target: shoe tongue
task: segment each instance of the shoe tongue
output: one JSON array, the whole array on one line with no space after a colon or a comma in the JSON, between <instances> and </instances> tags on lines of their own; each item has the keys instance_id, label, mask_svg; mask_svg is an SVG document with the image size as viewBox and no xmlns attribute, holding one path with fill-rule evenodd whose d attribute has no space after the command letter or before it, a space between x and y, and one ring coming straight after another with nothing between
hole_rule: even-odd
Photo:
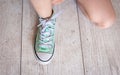
<instances>
[{"instance_id":1,"label":"shoe tongue","mask_svg":"<svg viewBox=\"0 0 120 75\"><path fill-rule=\"evenodd\" d=\"M50 36L50 32L46 32L43 34L41 34L45 36L43 37L47 37Z\"/></svg>"},{"instance_id":2,"label":"shoe tongue","mask_svg":"<svg viewBox=\"0 0 120 75\"><path fill-rule=\"evenodd\" d=\"M41 46L39 50L41 52L48 53L52 53L52 52L51 48L49 48L45 46Z\"/></svg>"}]
</instances>

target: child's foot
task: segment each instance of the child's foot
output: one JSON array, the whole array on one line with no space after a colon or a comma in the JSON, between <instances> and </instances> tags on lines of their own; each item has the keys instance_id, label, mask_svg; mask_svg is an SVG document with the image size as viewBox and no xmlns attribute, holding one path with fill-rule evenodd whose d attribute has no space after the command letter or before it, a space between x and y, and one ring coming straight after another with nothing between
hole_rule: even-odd
<instances>
[{"instance_id":1,"label":"child's foot","mask_svg":"<svg viewBox=\"0 0 120 75\"><path fill-rule=\"evenodd\" d=\"M39 60L41 64L46 64L50 62L52 58L54 53L55 43L55 36L54 38L55 28L56 19L57 18L53 17L53 14L52 17L48 19L46 19L40 18L40 25L39 23L38 28L39 26L36 38L35 47L35 54Z\"/></svg>"}]
</instances>

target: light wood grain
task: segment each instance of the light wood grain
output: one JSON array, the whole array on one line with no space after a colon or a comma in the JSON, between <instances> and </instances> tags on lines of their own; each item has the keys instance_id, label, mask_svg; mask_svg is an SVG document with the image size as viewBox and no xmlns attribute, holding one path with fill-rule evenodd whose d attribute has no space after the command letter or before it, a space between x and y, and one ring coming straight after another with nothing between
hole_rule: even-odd
<instances>
[{"instance_id":1,"label":"light wood grain","mask_svg":"<svg viewBox=\"0 0 120 75\"><path fill-rule=\"evenodd\" d=\"M48 74L51 75L84 75L84 72L82 59L81 46L79 33L79 29L77 13L76 4L74 0L65 0L64 3L63 3L55 8L56 12L56 13L63 10L63 14L62 14L57 18L56 33L56 49L55 58L53 60L53 64L52 62L49 66L48 64Z\"/></svg>"},{"instance_id":2,"label":"light wood grain","mask_svg":"<svg viewBox=\"0 0 120 75\"><path fill-rule=\"evenodd\" d=\"M0 75L20 75L20 59L21 43L21 25L22 9L22 1L18 0L0 0Z\"/></svg>"},{"instance_id":3,"label":"light wood grain","mask_svg":"<svg viewBox=\"0 0 120 75\"><path fill-rule=\"evenodd\" d=\"M37 19L37 15L33 9L29 1L31 0L23 0L23 17L22 32L22 59L21 63L22 61L21 70L21 74L24 75L39 75L39 72L43 72L41 71L43 70L39 69L39 65L36 60L34 56L34 40L36 27L38 18Z\"/></svg>"},{"instance_id":4,"label":"light wood grain","mask_svg":"<svg viewBox=\"0 0 120 75\"><path fill-rule=\"evenodd\" d=\"M114 26L108 29L102 30L93 25L80 11L78 11L79 17L80 31L81 35L82 47L84 59L85 69L85 75L120 75L120 46L119 42L120 44L120 32L119 34L120 30L120 13L119 9L120 7L120 3L119 5L120 1L118 0L114 0L112 1L117 14L117 21L115 25L114 23Z\"/></svg>"},{"instance_id":5,"label":"light wood grain","mask_svg":"<svg viewBox=\"0 0 120 75\"><path fill-rule=\"evenodd\" d=\"M117 16L117 20L113 27L103 30L100 29L95 26L79 11L77 6L75 0L65 0L61 5L55 6L55 11L56 15L59 11L63 10L63 13L57 18L56 31L56 41L55 54L53 59L51 63L45 66L39 64L36 59L34 53L34 41L37 28L38 21L38 17L36 13L30 3L29 0L0 0L0 75L120 75L120 9L119 11L120 5L120 1L118 0L112 0L113 5L115 9Z\"/></svg>"}]
</instances>

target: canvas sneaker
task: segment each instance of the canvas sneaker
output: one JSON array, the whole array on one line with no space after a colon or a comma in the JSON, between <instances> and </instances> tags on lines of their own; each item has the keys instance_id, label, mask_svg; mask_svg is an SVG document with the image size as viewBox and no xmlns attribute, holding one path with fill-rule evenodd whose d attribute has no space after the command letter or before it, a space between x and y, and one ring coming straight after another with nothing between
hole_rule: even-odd
<instances>
[{"instance_id":1,"label":"canvas sneaker","mask_svg":"<svg viewBox=\"0 0 120 75\"><path fill-rule=\"evenodd\" d=\"M38 29L36 37L35 46L35 54L37 58L41 64L48 64L51 60L53 56L55 48L55 30L56 18L58 15L59 14L55 15L52 14L51 18L47 19L40 18L40 20L39 18L40 24L38 25Z\"/></svg>"}]
</instances>

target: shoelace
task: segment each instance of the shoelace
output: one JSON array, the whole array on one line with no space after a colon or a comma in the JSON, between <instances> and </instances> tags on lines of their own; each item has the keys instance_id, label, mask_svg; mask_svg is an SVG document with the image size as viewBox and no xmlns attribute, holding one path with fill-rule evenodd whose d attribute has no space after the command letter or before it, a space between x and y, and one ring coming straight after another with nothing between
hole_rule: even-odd
<instances>
[{"instance_id":1,"label":"shoelace","mask_svg":"<svg viewBox=\"0 0 120 75\"><path fill-rule=\"evenodd\" d=\"M36 27L41 27L40 34L41 34L40 37L40 41L39 39L40 43L40 46L43 46L48 48L52 48L53 46L54 30L55 26L55 20L62 12L63 11L59 12L60 13L56 14L53 16L48 20L40 18L40 20L39 18L40 24Z\"/></svg>"}]
</instances>

